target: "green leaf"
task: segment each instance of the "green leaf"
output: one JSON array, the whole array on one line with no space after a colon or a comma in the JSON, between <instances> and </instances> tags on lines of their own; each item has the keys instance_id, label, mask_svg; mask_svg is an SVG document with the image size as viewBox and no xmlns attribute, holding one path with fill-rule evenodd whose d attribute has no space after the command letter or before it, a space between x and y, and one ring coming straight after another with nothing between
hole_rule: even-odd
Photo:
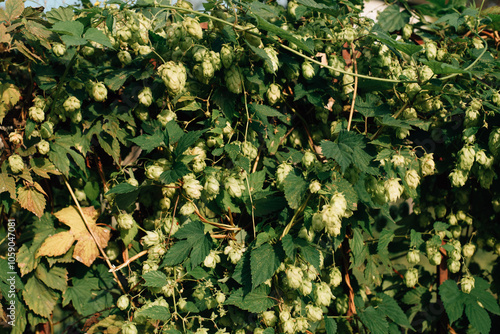
<instances>
[{"instance_id":1,"label":"green leaf","mask_svg":"<svg viewBox=\"0 0 500 334\"><path fill-rule=\"evenodd\" d=\"M191 262L191 269L193 269L201 263L209 254L211 250L212 246L212 238L208 235L204 235L200 238L196 237L197 238L191 238L187 240L191 242L193 248L191 252L190 258Z\"/></svg>"},{"instance_id":2,"label":"green leaf","mask_svg":"<svg viewBox=\"0 0 500 334\"><path fill-rule=\"evenodd\" d=\"M296 0L296 2L304 6L312 9L315 11L336 16L334 17L338 16L338 12L336 11L338 7L337 3L332 2L327 5L320 3L318 3L312 0Z\"/></svg>"},{"instance_id":3,"label":"green leaf","mask_svg":"<svg viewBox=\"0 0 500 334\"><path fill-rule=\"evenodd\" d=\"M420 245L424 243L424 240L422 239L422 235L420 232L416 232L413 228L411 231L410 238L410 247L414 247L418 249L420 246Z\"/></svg>"},{"instance_id":4,"label":"green leaf","mask_svg":"<svg viewBox=\"0 0 500 334\"><path fill-rule=\"evenodd\" d=\"M253 313L260 313L265 311L274 306L275 302L268 295L270 291L270 286L262 285L244 296L243 289L242 287L231 294L224 304L227 305L233 305Z\"/></svg>"},{"instance_id":5,"label":"green leaf","mask_svg":"<svg viewBox=\"0 0 500 334\"><path fill-rule=\"evenodd\" d=\"M83 37L89 41L95 42L112 49L114 49L114 48L111 42L107 36L100 30L95 28L88 28Z\"/></svg>"},{"instance_id":6,"label":"green leaf","mask_svg":"<svg viewBox=\"0 0 500 334\"><path fill-rule=\"evenodd\" d=\"M336 334L337 332L337 324L335 320L335 319L327 317L323 320L325 321L325 325L326 333L329 334Z\"/></svg>"},{"instance_id":7,"label":"green leaf","mask_svg":"<svg viewBox=\"0 0 500 334\"><path fill-rule=\"evenodd\" d=\"M127 79L131 74L130 70L120 69L107 74L104 80L105 85L112 91L116 91L120 89L126 81Z\"/></svg>"},{"instance_id":8,"label":"green leaf","mask_svg":"<svg viewBox=\"0 0 500 334\"><path fill-rule=\"evenodd\" d=\"M379 24L373 26L371 32L370 30L371 35L389 47L392 51L396 53L396 55L401 56L396 50L403 52L410 56L421 51L423 47L419 45L397 41L393 39L390 35L381 28Z\"/></svg>"},{"instance_id":9,"label":"green leaf","mask_svg":"<svg viewBox=\"0 0 500 334\"><path fill-rule=\"evenodd\" d=\"M450 225L446 223L437 221L433 224L433 228L437 231L446 231L447 229Z\"/></svg>"},{"instance_id":10,"label":"green leaf","mask_svg":"<svg viewBox=\"0 0 500 334\"><path fill-rule=\"evenodd\" d=\"M126 182L124 182L115 186L106 193L106 195L113 194L113 193L122 194L129 193L137 190L139 188Z\"/></svg>"},{"instance_id":11,"label":"green leaf","mask_svg":"<svg viewBox=\"0 0 500 334\"><path fill-rule=\"evenodd\" d=\"M465 70L447 63L443 63L435 60L429 61L425 61L425 59L422 63L430 67L434 73L435 74L437 75L442 74L446 75L448 74L461 73L463 74L470 73L469 71Z\"/></svg>"},{"instance_id":12,"label":"green leaf","mask_svg":"<svg viewBox=\"0 0 500 334\"><path fill-rule=\"evenodd\" d=\"M256 217L262 217L270 214L274 212L279 211L286 207L287 201L282 197L267 196L260 198L253 198L253 204L255 208L254 213Z\"/></svg>"},{"instance_id":13,"label":"green leaf","mask_svg":"<svg viewBox=\"0 0 500 334\"><path fill-rule=\"evenodd\" d=\"M310 245L306 245L308 246L301 246L300 248L300 252L301 254L307 262L314 266L319 272L320 268L320 253L317 249Z\"/></svg>"},{"instance_id":14,"label":"green leaf","mask_svg":"<svg viewBox=\"0 0 500 334\"><path fill-rule=\"evenodd\" d=\"M72 21L73 19L74 13L72 9L68 7L58 7L60 8L55 8L45 13L48 22L52 24L53 24L60 21Z\"/></svg>"},{"instance_id":15,"label":"green leaf","mask_svg":"<svg viewBox=\"0 0 500 334\"><path fill-rule=\"evenodd\" d=\"M451 324L457 320L462 316L464 307L464 298L459 290L455 281L449 279L442 284L439 288L439 294L444 306Z\"/></svg>"},{"instance_id":16,"label":"green leaf","mask_svg":"<svg viewBox=\"0 0 500 334\"><path fill-rule=\"evenodd\" d=\"M96 200L99 196L100 195L100 191L99 184L96 182L87 182L84 187L83 189L89 200L92 201Z\"/></svg>"},{"instance_id":17,"label":"green leaf","mask_svg":"<svg viewBox=\"0 0 500 334\"><path fill-rule=\"evenodd\" d=\"M164 184L168 184L176 182L184 176L190 173L192 173L191 172L187 165L182 162L178 160L176 160L172 166L171 170L164 171L160 176L159 181L163 182Z\"/></svg>"},{"instance_id":18,"label":"green leaf","mask_svg":"<svg viewBox=\"0 0 500 334\"><path fill-rule=\"evenodd\" d=\"M198 239L204 236L204 224L199 221L193 221L183 225L182 226L174 235L177 239L188 239L193 238Z\"/></svg>"},{"instance_id":19,"label":"green leaf","mask_svg":"<svg viewBox=\"0 0 500 334\"><path fill-rule=\"evenodd\" d=\"M86 39L80 37L68 35L63 35L60 37L66 46L79 46L84 45L88 43Z\"/></svg>"},{"instance_id":20,"label":"green leaf","mask_svg":"<svg viewBox=\"0 0 500 334\"><path fill-rule=\"evenodd\" d=\"M478 302L482 304L485 309L494 314L500 315L500 307L497 301L493 295L488 291L490 285L487 281L480 277L475 277L475 286L470 293L470 296L476 298Z\"/></svg>"},{"instance_id":21,"label":"green leaf","mask_svg":"<svg viewBox=\"0 0 500 334\"><path fill-rule=\"evenodd\" d=\"M169 249L165 255L161 266L173 266L178 264L187 259L190 252L193 246L186 240L182 240L177 242Z\"/></svg>"},{"instance_id":22,"label":"green leaf","mask_svg":"<svg viewBox=\"0 0 500 334\"><path fill-rule=\"evenodd\" d=\"M390 32L403 29L404 26L408 23L411 16L407 11L400 11L400 6L397 4L393 4L395 5L388 6L384 11L380 12L377 18L378 23L385 31Z\"/></svg>"},{"instance_id":23,"label":"green leaf","mask_svg":"<svg viewBox=\"0 0 500 334\"><path fill-rule=\"evenodd\" d=\"M304 199L305 194L307 193L308 187L308 183L304 179L299 173L299 172L294 170L288 174L284 181L284 188L285 196L291 209L298 209L302 203Z\"/></svg>"},{"instance_id":24,"label":"green leaf","mask_svg":"<svg viewBox=\"0 0 500 334\"><path fill-rule=\"evenodd\" d=\"M152 135L148 135L146 134L130 139L129 140L137 145L147 153L148 153L157 148L157 147L161 147L165 145L164 140L164 135L158 132L156 132Z\"/></svg>"},{"instance_id":25,"label":"green leaf","mask_svg":"<svg viewBox=\"0 0 500 334\"><path fill-rule=\"evenodd\" d=\"M178 156L182 154L202 136L208 129L204 129L204 130L191 131L184 134L179 140L176 148L174 151L174 155Z\"/></svg>"},{"instance_id":26,"label":"green leaf","mask_svg":"<svg viewBox=\"0 0 500 334\"><path fill-rule=\"evenodd\" d=\"M43 317L48 318L50 317L54 308L57 303L58 298L58 294L44 284L38 279L34 276L31 276L27 281L24 288L22 292L23 298L27 306L35 313Z\"/></svg>"},{"instance_id":27,"label":"green leaf","mask_svg":"<svg viewBox=\"0 0 500 334\"><path fill-rule=\"evenodd\" d=\"M145 281L145 283L143 283L144 286L149 287L155 287L160 288L164 286L168 283L167 281L167 277L163 272L157 271L149 271L142 275L142 276Z\"/></svg>"},{"instance_id":28,"label":"green leaf","mask_svg":"<svg viewBox=\"0 0 500 334\"><path fill-rule=\"evenodd\" d=\"M284 251L286 255L289 259L293 261L295 260L296 250L295 245L293 241L293 237L289 234L286 234L281 240L281 244Z\"/></svg>"},{"instance_id":29,"label":"green leaf","mask_svg":"<svg viewBox=\"0 0 500 334\"><path fill-rule=\"evenodd\" d=\"M49 269L43 263L37 267L35 274L37 278L50 288L63 292L67 289L68 272L66 268L55 266Z\"/></svg>"},{"instance_id":30,"label":"green leaf","mask_svg":"<svg viewBox=\"0 0 500 334\"><path fill-rule=\"evenodd\" d=\"M350 247L354 258L354 265L360 265L364 259L364 256L362 256L364 247L364 243L362 234L360 229L358 228L354 228L353 231L353 238L349 240Z\"/></svg>"},{"instance_id":31,"label":"green leaf","mask_svg":"<svg viewBox=\"0 0 500 334\"><path fill-rule=\"evenodd\" d=\"M254 289L264 282L272 277L280 265L281 262L272 246L268 243L264 243L264 244L257 248L251 251L251 265L252 285L252 289Z\"/></svg>"},{"instance_id":32,"label":"green leaf","mask_svg":"<svg viewBox=\"0 0 500 334\"><path fill-rule=\"evenodd\" d=\"M134 223L132 227L129 229L122 229L120 232L120 237L122 240L125 246L128 246L134 239L138 232L138 228L136 223Z\"/></svg>"},{"instance_id":33,"label":"green leaf","mask_svg":"<svg viewBox=\"0 0 500 334\"><path fill-rule=\"evenodd\" d=\"M302 50L310 54L313 54L313 49L308 45L302 41L296 38L294 35L287 31L282 29L275 25L256 15L254 15L257 21L257 27L266 31L271 32L288 41L289 42L294 44Z\"/></svg>"},{"instance_id":34,"label":"green leaf","mask_svg":"<svg viewBox=\"0 0 500 334\"><path fill-rule=\"evenodd\" d=\"M135 315L137 317L146 317L146 318L154 320L167 321L169 320L171 316L170 312L168 308L164 306L154 305L155 306L146 307L148 308L138 310Z\"/></svg>"},{"instance_id":35,"label":"green leaf","mask_svg":"<svg viewBox=\"0 0 500 334\"><path fill-rule=\"evenodd\" d=\"M53 25L51 30L58 33L77 37L81 37L83 33L84 30L84 26L81 22L72 20L73 21L61 21L57 22Z\"/></svg>"},{"instance_id":36,"label":"green leaf","mask_svg":"<svg viewBox=\"0 0 500 334\"><path fill-rule=\"evenodd\" d=\"M379 241L377 245L377 252L381 255L385 256L388 255L388 246L390 242L394 239L394 230L385 229L380 233L379 240Z\"/></svg>"},{"instance_id":37,"label":"green leaf","mask_svg":"<svg viewBox=\"0 0 500 334\"><path fill-rule=\"evenodd\" d=\"M471 325L481 333L486 334L490 333L491 325L491 320L489 315L487 311L476 302L472 301L465 304L465 313Z\"/></svg>"},{"instance_id":38,"label":"green leaf","mask_svg":"<svg viewBox=\"0 0 500 334\"><path fill-rule=\"evenodd\" d=\"M378 304L378 308L380 312L384 314L389 318L399 325L407 328L411 328L411 325L407 317L396 301L391 297L384 293L380 293L376 295L383 300Z\"/></svg>"},{"instance_id":39,"label":"green leaf","mask_svg":"<svg viewBox=\"0 0 500 334\"><path fill-rule=\"evenodd\" d=\"M360 319L365 326L369 329L371 333L376 334L388 334L388 323L384 316L374 308L370 306L363 311L358 313Z\"/></svg>"},{"instance_id":40,"label":"green leaf","mask_svg":"<svg viewBox=\"0 0 500 334\"><path fill-rule=\"evenodd\" d=\"M37 217L36 221L33 225L33 229L34 236L32 242L23 243L19 250L17 254L17 264L20 270L21 276L23 276L30 272L36 268L41 258L36 258L35 255L41 246L49 236L55 233L55 230L53 222L53 216L46 212L39 220Z\"/></svg>"}]
</instances>

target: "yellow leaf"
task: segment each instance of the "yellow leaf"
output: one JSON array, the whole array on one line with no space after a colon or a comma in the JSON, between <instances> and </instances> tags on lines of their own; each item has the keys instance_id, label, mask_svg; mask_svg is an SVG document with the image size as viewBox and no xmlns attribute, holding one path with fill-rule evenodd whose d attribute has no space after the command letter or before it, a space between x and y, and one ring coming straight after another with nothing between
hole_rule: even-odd
<instances>
[{"instance_id":1,"label":"yellow leaf","mask_svg":"<svg viewBox=\"0 0 500 334\"><path fill-rule=\"evenodd\" d=\"M18 188L17 193L18 195L17 200L21 206L23 208L33 213L40 218L43 215L46 202L44 195L35 189L26 186Z\"/></svg>"},{"instance_id":2,"label":"yellow leaf","mask_svg":"<svg viewBox=\"0 0 500 334\"><path fill-rule=\"evenodd\" d=\"M21 96L20 92L18 88L12 84L6 83L0 85L0 125L3 121L4 116L5 117L7 112L18 102Z\"/></svg>"},{"instance_id":3,"label":"yellow leaf","mask_svg":"<svg viewBox=\"0 0 500 334\"><path fill-rule=\"evenodd\" d=\"M73 253L73 258L82 263L90 267L100 253L96 243L96 240L103 249L106 247L111 236L109 231L105 228L97 226L96 222L99 216L99 212L93 207L86 207L82 208L83 213L90 229L96 238L94 239L88 229L77 208L72 205L59 211L54 214L61 222L69 226L70 230L56 234L48 238L40 248L36 256L56 256L61 255L67 252L75 240L77 241Z\"/></svg>"},{"instance_id":4,"label":"yellow leaf","mask_svg":"<svg viewBox=\"0 0 500 334\"><path fill-rule=\"evenodd\" d=\"M20 0L7 0L5 3L5 12L9 17L8 22L12 21L17 18L21 15L24 9L24 1Z\"/></svg>"},{"instance_id":5,"label":"yellow leaf","mask_svg":"<svg viewBox=\"0 0 500 334\"><path fill-rule=\"evenodd\" d=\"M64 231L66 232L61 232L51 236L47 238L37 252L36 257L45 256L59 256L65 254L71 247L75 240L75 238L71 231Z\"/></svg>"},{"instance_id":6,"label":"yellow leaf","mask_svg":"<svg viewBox=\"0 0 500 334\"><path fill-rule=\"evenodd\" d=\"M16 200L16 188L15 179L9 176L5 173L0 173L0 193L7 191L9 192L12 199Z\"/></svg>"},{"instance_id":7,"label":"yellow leaf","mask_svg":"<svg viewBox=\"0 0 500 334\"><path fill-rule=\"evenodd\" d=\"M11 42L12 38L12 36L11 35L7 33L7 29L5 25L3 24L4 23L0 24L0 43L4 43L8 44Z\"/></svg>"}]
</instances>

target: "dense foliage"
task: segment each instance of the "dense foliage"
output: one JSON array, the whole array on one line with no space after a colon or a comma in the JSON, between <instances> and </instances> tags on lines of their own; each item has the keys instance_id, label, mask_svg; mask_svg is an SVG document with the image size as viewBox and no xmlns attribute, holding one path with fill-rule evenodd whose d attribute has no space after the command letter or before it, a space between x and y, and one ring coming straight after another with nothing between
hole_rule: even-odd
<instances>
[{"instance_id":1,"label":"dense foliage","mask_svg":"<svg viewBox=\"0 0 500 334\"><path fill-rule=\"evenodd\" d=\"M492 321L499 323L499 244L500 181L497 176L500 156L500 79L498 11L466 7L464 2L435 0L413 8L404 2L393 4L380 14L377 23L360 16L361 1L294 0L285 8L272 1L208 1L204 13L193 11L190 3L144 0L131 4L117 0L98 6L62 7L46 12L23 6L22 0L8 0L0 11L0 135L2 139L0 189L3 226L2 254L7 254L8 217L16 222L17 270L16 293L9 297L8 258L0 258L0 288L5 315L11 298L17 307L12 333L44 332L129 333L311 333L490 332Z\"/></svg>"}]
</instances>

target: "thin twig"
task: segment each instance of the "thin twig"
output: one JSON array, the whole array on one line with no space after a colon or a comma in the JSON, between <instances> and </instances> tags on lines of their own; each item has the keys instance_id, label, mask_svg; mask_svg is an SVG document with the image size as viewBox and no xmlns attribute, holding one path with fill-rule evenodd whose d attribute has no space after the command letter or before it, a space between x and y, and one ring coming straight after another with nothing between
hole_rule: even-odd
<instances>
[{"instance_id":1,"label":"thin twig","mask_svg":"<svg viewBox=\"0 0 500 334\"><path fill-rule=\"evenodd\" d=\"M139 258L148 253L148 250L143 250L143 251L137 254L130 258L122 264L116 267L111 268L109 271L110 272L114 273L114 272L119 270L127 266L132 262Z\"/></svg>"},{"instance_id":2,"label":"thin twig","mask_svg":"<svg viewBox=\"0 0 500 334\"><path fill-rule=\"evenodd\" d=\"M356 75L354 78L354 89L349 118L348 123L347 131L350 131L351 124L354 112L355 100L356 100L358 85L358 78ZM354 65L355 74L357 75L358 74L356 56L356 52L354 47L354 43L351 43L351 47L353 56L352 60Z\"/></svg>"}]
</instances>

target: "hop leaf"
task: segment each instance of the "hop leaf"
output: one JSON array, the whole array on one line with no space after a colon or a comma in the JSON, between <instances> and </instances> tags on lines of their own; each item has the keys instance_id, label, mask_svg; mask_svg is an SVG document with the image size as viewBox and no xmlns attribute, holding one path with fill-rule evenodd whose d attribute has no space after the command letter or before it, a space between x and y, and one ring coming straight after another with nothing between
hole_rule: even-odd
<instances>
[{"instance_id":1,"label":"hop leaf","mask_svg":"<svg viewBox=\"0 0 500 334\"><path fill-rule=\"evenodd\" d=\"M47 238L40 248L37 253L37 257L44 256L57 256L62 255L67 252L75 241L77 241L72 257L90 267L100 252L95 242L97 241L103 249L105 248L110 238L110 234L107 229L97 226L96 223L99 213L92 207L81 208L91 231L97 240L95 241L87 228L83 219L76 208L72 206L58 211L55 215L59 220L70 227L70 230L58 233Z\"/></svg>"}]
</instances>

